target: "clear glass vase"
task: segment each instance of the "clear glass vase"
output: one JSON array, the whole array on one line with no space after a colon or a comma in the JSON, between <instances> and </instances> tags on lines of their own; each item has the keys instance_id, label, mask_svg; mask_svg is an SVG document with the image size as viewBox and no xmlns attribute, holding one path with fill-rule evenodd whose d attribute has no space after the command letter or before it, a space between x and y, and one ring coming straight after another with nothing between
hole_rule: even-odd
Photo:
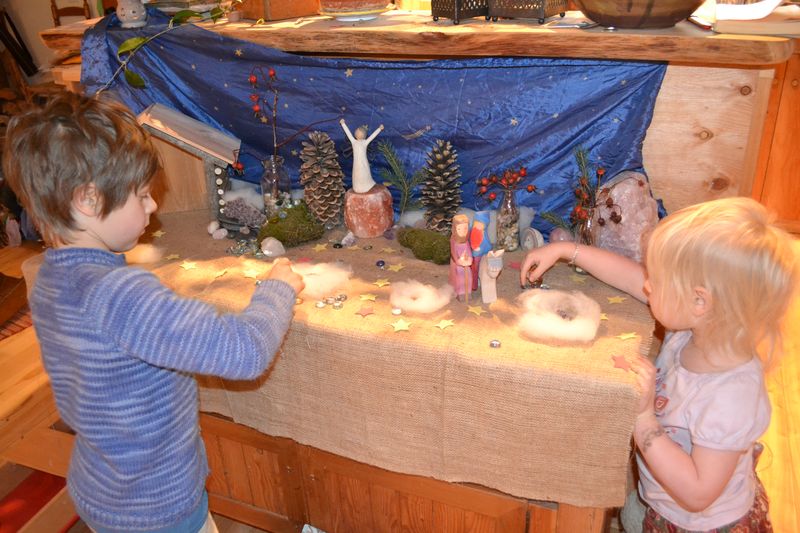
<instances>
[{"instance_id":1,"label":"clear glass vase","mask_svg":"<svg viewBox=\"0 0 800 533\"><path fill-rule=\"evenodd\" d=\"M509 252L517 249L519 245L519 211L516 202L515 196L513 191L505 191L499 209L497 217L497 247L502 248Z\"/></svg>"},{"instance_id":2,"label":"clear glass vase","mask_svg":"<svg viewBox=\"0 0 800 533\"><path fill-rule=\"evenodd\" d=\"M262 175L260 184L264 201L264 212L267 218L272 218L280 215L280 212L290 206L291 202L291 181L288 174L283 165L284 159L280 156L271 156L270 158L263 161L264 171Z\"/></svg>"}]
</instances>

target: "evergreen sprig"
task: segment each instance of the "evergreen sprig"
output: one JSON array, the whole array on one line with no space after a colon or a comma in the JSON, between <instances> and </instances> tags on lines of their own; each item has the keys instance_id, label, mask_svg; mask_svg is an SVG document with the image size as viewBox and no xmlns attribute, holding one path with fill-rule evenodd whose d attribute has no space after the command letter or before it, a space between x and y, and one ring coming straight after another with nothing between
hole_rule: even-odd
<instances>
[{"instance_id":1,"label":"evergreen sprig","mask_svg":"<svg viewBox=\"0 0 800 533\"><path fill-rule=\"evenodd\" d=\"M377 146L378 149L385 159L390 169L381 169L381 178L390 185L396 187L400 192L399 214L401 215L409 208L417 207L419 202L413 199L413 191L425 180L425 173L423 168L419 170L409 177L404 164L399 158L392 144L387 141L380 141Z\"/></svg>"}]
</instances>

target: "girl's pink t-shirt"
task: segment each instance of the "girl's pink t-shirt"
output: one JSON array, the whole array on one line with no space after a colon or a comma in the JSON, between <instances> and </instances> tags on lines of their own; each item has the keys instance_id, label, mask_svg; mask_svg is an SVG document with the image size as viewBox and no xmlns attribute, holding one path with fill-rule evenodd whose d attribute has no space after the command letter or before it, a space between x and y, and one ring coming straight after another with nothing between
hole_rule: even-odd
<instances>
[{"instance_id":1,"label":"girl's pink t-shirt","mask_svg":"<svg viewBox=\"0 0 800 533\"><path fill-rule=\"evenodd\" d=\"M657 512L671 522L687 530L702 531L726 525L744 516L752 506L756 490L756 477L753 464L753 446L769 425L771 409L765 385L762 365L757 357L733 369L717 373L694 373L681 366L680 353L691 337L691 331L679 331L667 336L657 360L655 411L657 417L669 437L681 446L686 453L690 453L695 445L717 450L742 452L733 475L719 498L703 511L695 513L683 509L667 494L651 474L641 456L637 454L640 476L639 491L643 499Z\"/></svg>"}]
</instances>

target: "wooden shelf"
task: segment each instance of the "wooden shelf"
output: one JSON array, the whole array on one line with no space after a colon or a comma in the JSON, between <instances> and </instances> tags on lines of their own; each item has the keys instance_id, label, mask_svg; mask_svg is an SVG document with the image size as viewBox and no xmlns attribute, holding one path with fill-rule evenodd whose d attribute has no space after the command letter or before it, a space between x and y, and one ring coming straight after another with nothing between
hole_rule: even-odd
<instances>
[{"instance_id":1,"label":"wooden shelf","mask_svg":"<svg viewBox=\"0 0 800 533\"><path fill-rule=\"evenodd\" d=\"M343 23L324 16L307 17L256 25L251 21L232 23L201 23L200 26L228 37L240 39L294 53L329 55L348 55L410 58L507 56L551 57L665 61L688 64L752 66L772 65L785 62L793 51L793 40L784 37L717 34L702 30L684 21L669 29L607 31L600 27L587 30L562 28L554 29L539 25L535 20L502 20L492 23L482 18L466 19L456 26L448 18L434 22L428 13L396 10L388 12L371 21L355 23ZM45 30L39 34L47 47L62 50L79 50L82 34L98 19Z\"/></svg>"}]
</instances>

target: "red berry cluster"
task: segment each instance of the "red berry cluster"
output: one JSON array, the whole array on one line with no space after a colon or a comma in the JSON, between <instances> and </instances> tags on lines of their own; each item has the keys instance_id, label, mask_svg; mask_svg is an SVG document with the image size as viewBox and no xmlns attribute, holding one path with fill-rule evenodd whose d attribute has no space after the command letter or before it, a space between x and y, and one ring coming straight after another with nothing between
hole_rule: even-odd
<instances>
[{"instance_id":1,"label":"red berry cluster","mask_svg":"<svg viewBox=\"0 0 800 533\"><path fill-rule=\"evenodd\" d=\"M497 197L497 193L494 189L498 188L508 193L515 191L518 187L523 179L527 177L527 168L523 166L516 170L508 169L503 172L501 176L494 174L487 177L478 178L476 185L477 185L476 194L486 198L490 201L494 201ZM530 184L526 186L527 193L536 191L536 185Z\"/></svg>"},{"instance_id":2,"label":"red berry cluster","mask_svg":"<svg viewBox=\"0 0 800 533\"><path fill-rule=\"evenodd\" d=\"M608 219L613 222L618 224L622 221L621 208L613 200L609 195L610 191L607 187L600 188L600 184L605 174L605 169L600 167L595 170L596 177L596 181L594 185L590 183L588 178L584 173L579 179L579 184L574 191L577 200L575 205L570 214L570 219L573 224L577 224L589 220L594 209L604 206L609 212ZM601 226L605 225L606 220L598 208L599 213L597 223Z\"/></svg>"},{"instance_id":3,"label":"red berry cluster","mask_svg":"<svg viewBox=\"0 0 800 533\"><path fill-rule=\"evenodd\" d=\"M255 67L248 77L248 81L252 89L250 96L250 106L255 118L266 124L271 124L273 136L273 154L277 155L278 142L277 141L277 121L278 99L279 92L275 84L277 78L275 69L270 67L265 71L260 67ZM262 83L266 93L271 93L271 98L267 99L266 95L259 94L259 83ZM271 114L271 122L269 117Z\"/></svg>"}]
</instances>

